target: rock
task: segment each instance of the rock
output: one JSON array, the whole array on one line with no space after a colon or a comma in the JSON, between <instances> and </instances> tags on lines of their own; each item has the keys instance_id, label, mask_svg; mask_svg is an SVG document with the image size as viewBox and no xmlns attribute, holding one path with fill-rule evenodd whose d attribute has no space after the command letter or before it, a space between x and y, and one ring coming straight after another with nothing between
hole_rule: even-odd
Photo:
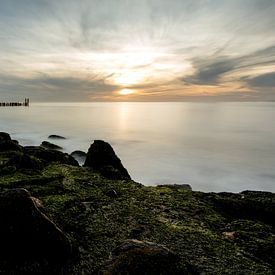
<instances>
[{"instance_id":1,"label":"rock","mask_svg":"<svg viewBox=\"0 0 275 275\"><path fill-rule=\"evenodd\" d=\"M17 264L20 262L45 262L57 264L60 264L68 259L71 254L71 246L68 240L62 231L44 214L40 211L41 205L37 205L36 200L32 198L27 190L23 189L14 189L0 192L0 218L1 222L0 231L0 261L10 261Z\"/></svg>"},{"instance_id":2,"label":"rock","mask_svg":"<svg viewBox=\"0 0 275 275\"><path fill-rule=\"evenodd\" d=\"M5 165L4 167L0 167L0 176L14 174L16 171L16 167L14 166L9 166Z\"/></svg>"},{"instance_id":3,"label":"rock","mask_svg":"<svg viewBox=\"0 0 275 275\"><path fill-rule=\"evenodd\" d=\"M71 156L76 157L81 157L86 158L87 154L87 153L84 152L79 150L75 150L77 151L73 151L71 154Z\"/></svg>"},{"instance_id":4,"label":"rock","mask_svg":"<svg viewBox=\"0 0 275 275\"><path fill-rule=\"evenodd\" d=\"M118 158L110 144L101 140L95 140L93 144L90 147L88 151L86 160L83 166L93 168L99 171L106 177L113 179L131 179L131 178L127 171L122 164L120 159Z\"/></svg>"},{"instance_id":5,"label":"rock","mask_svg":"<svg viewBox=\"0 0 275 275\"><path fill-rule=\"evenodd\" d=\"M22 151L22 147L16 143L11 140L5 140L0 138L0 152L11 151Z\"/></svg>"},{"instance_id":6,"label":"rock","mask_svg":"<svg viewBox=\"0 0 275 275\"><path fill-rule=\"evenodd\" d=\"M19 142L15 140L11 140L11 138L9 134L4 132L0 132L0 152L11 151L21 151L22 149L22 147L17 143Z\"/></svg>"},{"instance_id":7,"label":"rock","mask_svg":"<svg viewBox=\"0 0 275 275\"><path fill-rule=\"evenodd\" d=\"M9 134L5 132L0 132L0 141L3 140L7 140L5 141L9 140L10 142L11 138Z\"/></svg>"},{"instance_id":8,"label":"rock","mask_svg":"<svg viewBox=\"0 0 275 275\"><path fill-rule=\"evenodd\" d=\"M179 257L165 247L161 245L155 243L138 241L133 239L127 241L123 244L119 246L112 252L110 260L108 260L100 270L99 274L109 275L114 274L129 274L133 275L137 274L181 274L177 266L179 262Z\"/></svg>"},{"instance_id":9,"label":"rock","mask_svg":"<svg viewBox=\"0 0 275 275\"><path fill-rule=\"evenodd\" d=\"M237 234L235 233L237 232L234 231L230 232L222 232L223 236L227 239L230 240L234 240L235 239Z\"/></svg>"},{"instance_id":10,"label":"rock","mask_svg":"<svg viewBox=\"0 0 275 275\"><path fill-rule=\"evenodd\" d=\"M53 150L49 150L42 147L36 146L27 146L23 148L24 152L25 153L29 155L33 156L39 159L44 161L47 164L53 162L58 162L64 164L72 165L75 166L79 166L78 162L71 156L65 153L59 151Z\"/></svg>"},{"instance_id":11,"label":"rock","mask_svg":"<svg viewBox=\"0 0 275 275\"><path fill-rule=\"evenodd\" d=\"M61 140L67 139L65 137L58 135L52 135L48 136L48 139L63 139Z\"/></svg>"},{"instance_id":12,"label":"rock","mask_svg":"<svg viewBox=\"0 0 275 275\"><path fill-rule=\"evenodd\" d=\"M17 140L12 140L12 142L18 145L19 145L19 141Z\"/></svg>"},{"instance_id":13,"label":"rock","mask_svg":"<svg viewBox=\"0 0 275 275\"><path fill-rule=\"evenodd\" d=\"M211 200L211 202L220 213L227 216L231 219L244 219L257 220L275 226L275 198L274 194L269 192L253 191L244 191L243 193L237 194L223 192L218 194L212 194L210 193L204 196Z\"/></svg>"},{"instance_id":14,"label":"rock","mask_svg":"<svg viewBox=\"0 0 275 275\"><path fill-rule=\"evenodd\" d=\"M63 148L55 144L45 141L43 141L40 146L47 149L56 150L60 150Z\"/></svg>"},{"instance_id":15,"label":"rock","mask_svg":"<svg viewBox=\"0 0 275 275\"><path fill-rule=\"evenodd\" d=\"M33 156L30 156L26 154L22 153L19 153L10 158L6 165L16 167L16 169L38 169L42 168L42 164L40 160Z\"/></svg>"},{"instance_id":16,"label":"rock","mask_svg":"<svg viewBox=\"0 0 275 275\"><path fill-rule=\"evenodd\" d=\"M87 155L85 152L78 150L74 151L70 154L70 155L78 161L78 162L83 164L85 162Z\"/></svg>"}]
</instances>

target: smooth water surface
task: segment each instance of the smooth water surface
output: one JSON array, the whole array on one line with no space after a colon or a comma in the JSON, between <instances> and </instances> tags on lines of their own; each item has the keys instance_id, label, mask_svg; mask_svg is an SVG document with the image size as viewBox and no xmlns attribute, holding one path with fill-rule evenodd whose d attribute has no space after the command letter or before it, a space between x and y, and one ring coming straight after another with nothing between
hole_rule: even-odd
<instances>
[{"instance_id":1,"label":"smooth water surface","mask_svg":"<svg viewBox=\"0 0 275 275\"><path fill-rule=\"evenodd\" d=\"M51 134L57 134L65 136L67 140L53 142L62 146L67 153L77 149L87 151L90 144L94 139L103 139L111 143L134 180L147 185L170 183L188 183L192 185L193 190L210 191L227 191L238 192L244 190L258 190L275 191L275 103L189 103L61 103L33 104L29 107L0 107L0 131L7 131L24 145L38 145Z\"/></svg>"}]
</instances>

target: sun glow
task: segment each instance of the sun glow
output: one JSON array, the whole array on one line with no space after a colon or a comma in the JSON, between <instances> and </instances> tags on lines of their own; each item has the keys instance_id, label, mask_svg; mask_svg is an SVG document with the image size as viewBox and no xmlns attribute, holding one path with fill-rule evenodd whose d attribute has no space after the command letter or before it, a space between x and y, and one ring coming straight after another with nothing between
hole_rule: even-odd
<instances>
[{"instance_id":1,"label":"sun glow","mask_svg":"<svg viewBox=\"0 0 275 275\"><path fill-rule=\"evenodd\" d=\"M127 89L126 88L121 90L118 92L120 95L126 96L124 95L129 95L135 93L135 90Z\"/></svg>"}]
</instances>

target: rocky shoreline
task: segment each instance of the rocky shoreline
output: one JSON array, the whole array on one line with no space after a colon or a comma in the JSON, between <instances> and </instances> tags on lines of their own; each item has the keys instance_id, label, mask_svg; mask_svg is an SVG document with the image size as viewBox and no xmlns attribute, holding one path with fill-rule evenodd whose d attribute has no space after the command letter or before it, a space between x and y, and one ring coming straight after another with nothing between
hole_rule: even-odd
<instances>
[{"instance_id":1,"label":"rocky shoreline","mask_svg":"<svg viewBox=\"0 0 275 275\"><path fill-rule=\"evenodd\" d=\"M1 132L0 137L0 216L1 220L0 235L1 244L0 251L0 274L273 274L275 266L274 236L275 212L275 194L270 192L246 191L237 194L229 193L210 193L196 192L178 185L163 185L155 187L147 187L133 181L110 145L103 141L94 141L87 152L77 152L71 155L63 153L47 143L40 146L22 146L16 141L12 140L9 134ZM84 165L80 166L74 155L85 159ZM53 139L64 138L53 134Z\"/></svg>"}]
</instances>

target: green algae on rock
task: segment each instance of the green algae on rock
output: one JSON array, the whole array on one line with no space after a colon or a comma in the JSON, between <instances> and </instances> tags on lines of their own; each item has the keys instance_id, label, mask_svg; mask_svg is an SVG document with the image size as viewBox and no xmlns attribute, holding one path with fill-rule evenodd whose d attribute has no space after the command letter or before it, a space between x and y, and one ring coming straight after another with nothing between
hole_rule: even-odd
<instances>
[{"instance_id":1,"label":"green algae on rock","mask_svg":"<svg viewBox=\"0 0 275 275\"><path fill-rule=\"evenodd\" d=\"M80 167L72 162L65 156L50 154L50 150L44 149L23 148L24 154L34 157L43 164L40 168L28 166L23 169L17 167L0 175L0 190L14 190L14 188L25 188L31 195L40 200L43 205L43 213L49 217L64 234L69 241L72 248L72 256L68 262L64 261L58 268L50 262L38 266L28 260L25 264L34 268L28 268L28 274L96 274L111 262L110 254L119 251L119 266L129 267L129 257L120 250L121 245L131 238L143 243L154 243L171 251L177 260L176 267L180 274L273 274L275 253L274 248L274 214L275 194L267 192L246 191L239 194L225 193L210 193L196 192L189 189L172 186L147 187L126 177L117 179L104 176L100 170L94 167ZM0 171L5 169L10 161L18 152L10 151L0 152ZM25 268L21 265L5 265L6 270L0 263L0 272L5 273L19 274ZM150 274L159 274L158 270L149 265ZM140 251L139 257L146 262L147 256ZM165 270L163 274L176 274L171 270ZM118 269L114 274L120 274ZM161 259L157 258L155 262Z\"/></svg>"}]
</instances>

